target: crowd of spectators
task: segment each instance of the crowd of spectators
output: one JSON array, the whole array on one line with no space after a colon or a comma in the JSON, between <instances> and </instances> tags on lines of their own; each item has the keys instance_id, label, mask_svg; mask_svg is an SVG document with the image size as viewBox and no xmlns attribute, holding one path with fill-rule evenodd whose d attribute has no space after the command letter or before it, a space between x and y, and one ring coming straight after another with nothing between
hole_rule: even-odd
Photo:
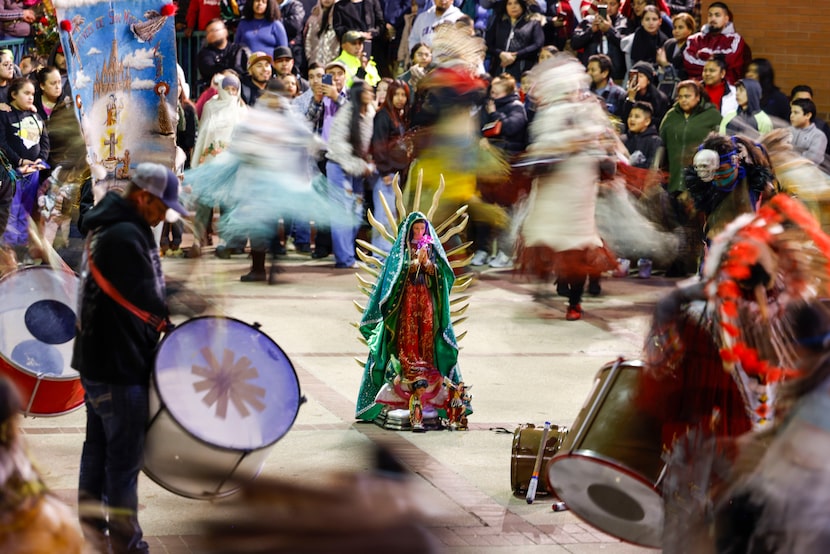
<instances>
[{"instance_id":1,"label":"crowd of spectators","mask_svg":"<svg viewBox=\"0 0 830 554\"><path fill-rule=\"evenodd\" d=\"M376 95L360 112L364 135L324 148L318 167L330 185L363 192L368 206L386 191L395 172L403 176L416 153L406 139L417 127L420 108L419 82L435 67L431 45L436 28L448 24L483 38L487 48L478 73L492 82L489 100L478 108L483 146L500 150L509 161L523 154L534 107L526 82L530 68L561 49L572 52L586 67L592 91L617 123L632 166L663 171L665 189L676 197L684 192L683 171L708 132L741 133L757 138L776 127L791 127L794 149L823 166L830 128L819 118L809 84L796 85L789 97L776 86L771 62L755 57L737 30L732 12L723 1L710 4L706 13L695 14L696 2L656 0L369 0L319 0L309 10L298 0L249 0L230 4L222 0L180 0L176 26L188 37L201 30L205 36L194 58L198 71L195 102L180 94L179 112L185 119L178 135L189 165L200 165L223 150L234 125L273 80L279 80L299 116L327 143L338 113L351 114L352 87L359 86L361 103ZM65 70L57 62L35 81L35 92L43 105L38 116L48 121L50 107L65 97ZM487 233L476 238L476 264L511 265L509 246ZM338 229L333 247L326 229L320 228L313 255L322 258L335 253L337 267L353 266L354 258ZM293 222L289 231L299 252L310 252L308 222ZM208 206L199 210L201 244L212 241ZM222 245L222 257L241 251L243 245ZM9 78L0 80L0 100L5 102ZM54 85L55 75L61 75L62 95ZM31 72L31 57L19 63ZM27 21L24 9L17 20ZM0 217L9 210L0 205Z\"/></svg>"},{"instance_id":2,"label":"crowd of spectators","mask_svg":"<svg viewBox=\"0 0 830 554\"><path fill-rule=\"evenodd\" d=\"M790 126L794 135L793 148L822 164L827 140L817 143L813 138L829 129L817 118L811 87L800 84L792 93L811 96L791 109L790 99L775 86L773 66L765 58L752 59L750 47L737 31L729 6L715 1L703 15L694 1L636 0L389 0L320 0L311 8L301 28L284 43L281 32L273 32L275 43L244 46L250 28L289 26L283 10L291 5L296 19L297 1L248 0L237 17L215 17L200 26L198 15L209 0L191 0L183 28L207 31L206 42L197 58L215 61L212 67L200 63L201 86L209 87L200 100L215 93L219 82L210 80L216 72L241 78L240 103L252 105L270 78L284 80L298 117L303 117L328 145L317 165L332 187L363 195L367 207L387 195L394 172L405 178L408 165L416 154L406 137L418 129L420 105L419 82L435 67L431 46L436 27L452 25L482 37L487 49L479 73L492 82L489 100L478 108L483 147L496 148L509 160L522 155L533 116L533 102L526 88L528 71L540 61L563 49L580 58L592 80L591 90L617 122L632 167L662 171L664 188L675 198L684 195L683 172L708 132L741 133L757 138L775 127ZM490 229L473 229L474 265L511 266L512 248ZM318 229L314 256L322 258L334 253L337 268L353 266L353 230L334 229L334 246L326 229ZM353 86L359 86L361 106L374 90L378 97L360 110L363 131L342 137L343 124L333 147L330 133L338 115L352 114ZM299 251L309 252L309 231L295 221L291 230ZM374 135L368 134L368 117L375 117ZM236 30L233 41L215 38ZM197 161L205 153L193 152Z\"/></svg>"}]
</instances>

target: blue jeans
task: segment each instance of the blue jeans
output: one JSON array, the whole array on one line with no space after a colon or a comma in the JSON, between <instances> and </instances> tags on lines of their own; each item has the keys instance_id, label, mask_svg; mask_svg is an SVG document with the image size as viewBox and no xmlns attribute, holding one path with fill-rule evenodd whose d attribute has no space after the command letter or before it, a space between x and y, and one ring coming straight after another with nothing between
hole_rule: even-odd
<instances>
[{"instance_id":1,"label":"blue jeans","mask_svg":"<svg viewBox=\"0 0 830 554\"><path fill-rule=\"evenodd\" d=\"M149 414L148 386L138 385L111 385L82 378L87 414L86 438L84 442L81 459L79 485L79 503L85 502L101 506L101 514L83 514L80 521L92 530L102 532L109 529L109 539L115 552L144 553L149 551L147 543L142 539L143 533L138 521L138 477L143 465L143 453L145 433Z\"/></svg>"},{"instance_id":2,"label":"blue jeans","mask_svg":"<svg viewBox=\"0 0 830 554\"><path fill-rule=\"evenodd\" d=\"M355 243L361 220L358 216L359 209L362 213L363 191L363 177L347 175L339 164L329 161L326 166L329 184L328 188L331 208L338 213L331 213L331 222L332 248L337 266L348 267L355 263Z\"/></svg>"},{"instance_id":3,"label":"blue jeans","mask_svg":"<svg viewBox=\"0 0 830 554\"><path fill-rule=\"evenodd\" d=\"M390 231L388 217L381 201L381 196L385 199L388 206L393 217L398 218L394 189L391 184L385 184L383 180L383 176L378 175L373 184L373 209L372 214L377 221L385 225ZM374 246L388 253L391 248L391 243L373 228L371 241Z\"/></svg>"}]
</instances>

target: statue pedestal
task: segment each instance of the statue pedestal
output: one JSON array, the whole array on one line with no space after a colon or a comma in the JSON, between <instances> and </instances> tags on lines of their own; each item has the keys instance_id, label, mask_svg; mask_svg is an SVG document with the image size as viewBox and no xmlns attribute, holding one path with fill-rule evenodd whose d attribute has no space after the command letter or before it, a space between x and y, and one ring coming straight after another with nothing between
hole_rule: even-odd
<instances>
[{"instance_id":1,"label":"statue pedestal","mask_svg":"<svg viewBox=\"0 0 830 554\"><path fill-rule=\"evenodd\" d=\"M376 424L386 429L404 431L408 431L412 430L409 410L405 409L394 409L384 408L375 420ZM430 407L424 408L423 426L425 430L439 430L443 429L437 411Z\"/></svg>"}]
</instances>

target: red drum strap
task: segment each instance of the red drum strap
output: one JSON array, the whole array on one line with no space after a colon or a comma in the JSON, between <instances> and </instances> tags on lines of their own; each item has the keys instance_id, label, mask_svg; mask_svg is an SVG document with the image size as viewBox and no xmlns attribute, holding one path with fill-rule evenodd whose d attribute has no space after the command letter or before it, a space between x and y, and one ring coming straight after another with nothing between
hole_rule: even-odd
<instances>
[{"instance_id":1,"label":"red drum strap","mask_svg":"<svg viewBox=\"0 0 830 554\"><path fill-rule=\"evenodd\" d=\"M88 248L87 250L87 257L88 267L93 278L104 293L117 303L137 317L152 327L158 332L164 332L169 326L169 321L165 318L159 316L146 311L136 306L124 297L103 275L94 262Z\"/></svg>"}]
</instances>

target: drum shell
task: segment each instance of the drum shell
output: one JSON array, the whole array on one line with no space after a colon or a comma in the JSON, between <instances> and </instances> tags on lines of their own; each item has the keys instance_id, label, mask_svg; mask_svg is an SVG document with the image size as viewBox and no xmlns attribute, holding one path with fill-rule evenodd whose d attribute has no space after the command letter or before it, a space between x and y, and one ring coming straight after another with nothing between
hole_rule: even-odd
<instances>
[{"instance_id":1,"label":"drum shell","mask_svg":"<svg viewBox=\"0 0 830 554\"><path fill-rule=\"evenodd\" d=\"M0 354L0 372L11 380L15 385L20 395L23 408L22 412L25 416L42 417L50 417L63 415L76 410L84 403L84 391L79 375L63 377L40 376L24 372L17 366Z\"/></svg>"},{"instance_id":2,"label":"drum shell","mask_svg":"<svg viewBox=\"0 0 830 554\"><path fill-rule=\"evenodd\" d=\"M144 471L155 483L176 494L193 499L210 499L229 495L237 491L242 484L255 478L259 473L271 449L272 444L257 450L246 451L222 448L196 438L177 422L161 403L154 384L150 393L150 421L145 439L144 458Z\"/></svg>"},{"instance_id":3,"label":"drum shell","mask_svg":"<svg viewBox=\"0 0 830 554\"><path fill-rule=\"evenodd\" d=\"M514 431L512 444L510 469L511 489L514 494L521 495L526 494L533 472L544 431L543 427L537 427L533 424L525 424L520 426ZM545 469L549 460L555 455L561 444L567 430L551 424L544 451L539 477L539 486L537 490L537 495L546 495L552 492Z\"/></svg>"},{"instance_id":4,"label":"drum shell","mask_svg":"<svg viewBox=\"0 0 830 554\"><path fill-rule=\"evenodd\" d=\"M664 467L662 459L661 421L638 409L637 400L643 366L642 362L618 360L603 367L597 374L592 390L560 448L548 464L547 473L552 489L576 515L605 532L631 543L658 548L661 542L663 515L663 505L658 486Z\"/></svg>"},{"instance_id":5,"label":"drum shell","mask_svg":"<svg viewBox=\"0 0 830 554\"><path fill-rule=\"evenodd\" d=\"M74 312L77 304L78 277L73 273L42 266L32 266L12 272L0 279L0 296L3 300L0 318L0 372L14 383L21 397L24 415L41 417L58 416L77 410L84 403L84 392L78 372L69 367L74 338L58 343L44 343L31 336L24 321L26 308L39 301L55 301ZM60 353L63 366L60 374L36 371L32 368L23 367L12 359L12 349L22 338Z\"/></svg>"}]
</instances>

